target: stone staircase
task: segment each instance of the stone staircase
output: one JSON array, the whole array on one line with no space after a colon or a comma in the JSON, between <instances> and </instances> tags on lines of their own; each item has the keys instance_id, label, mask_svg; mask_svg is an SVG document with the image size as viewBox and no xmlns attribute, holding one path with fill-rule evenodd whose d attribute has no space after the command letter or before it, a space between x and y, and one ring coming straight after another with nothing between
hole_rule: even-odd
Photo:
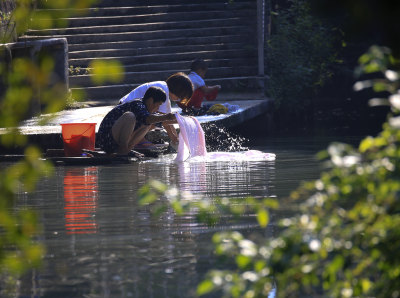
<instances>
[{"instance_id":1,"label":"stone staircase","mask_svg":"<svg viewBox=\"0 0 400 298\"><path fill-rule=\"evenodd\" d=\"M224 91L234 92L239 91L250 92L260 88L257 76L257 28L256 19L257 7L256 0L138 0L104 0L92 8L73 12L73 16L68 17L68 28L45 30L30 29L20 40L25 40L64 37L68 40L68 56L70 72L69 81L71 89L86 91L86 100L103 101L116 101L138 85L149 81L164 80L170 75L179 71L188 72L191 62L196 58L202 58L208 62L209 68L206 79L206 84L221 84ZM96 86L92 83L89 64L93 59L117 59L124 65L124 81Z\"/></svg>"}]
</instances>

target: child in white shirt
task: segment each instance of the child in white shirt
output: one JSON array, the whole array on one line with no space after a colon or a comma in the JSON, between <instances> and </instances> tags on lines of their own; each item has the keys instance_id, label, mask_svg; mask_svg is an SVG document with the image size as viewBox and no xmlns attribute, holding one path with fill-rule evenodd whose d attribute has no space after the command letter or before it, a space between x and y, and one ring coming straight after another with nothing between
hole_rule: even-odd
<instances>
[{"instance_id":1,"label":"child in white shirt","mask_svg":"<svg viewBox=\"0 0 400 298\"><path fill-rule=\"evenodd\" d=\"M143 84L139 86L123 97L119 100L119 104L126 103L138 98L142 98L149 87L159 87L165 91L167 97L165 102L161 105L158 111L166 114L171 113L171 104L170 100L174 101L178 101L183 100L185 101L190 99L193 93L193 86L191 81L187 75L181 72L172 75L165 81L156 81ZM171 141L171 145L174 149L178 147L178 135L173 125L167 124L163 124L163 128L164 127ZM152 145L150 142L143 140L139 146L143 146L148 147Z\"/></svg>"},{"instance_id":2,"label":"child in white shirt","mask_svg":"<svg viewBox=\"0 0 400 298\"><path fill-rule=\"evenodd\" d=\"M188 76L192 83L194 88L194 92L192 96L189 100L183 100L177 103L183 110L190 108L200 109L204 98L208 101L212 101L215 100L221 87L220 85L211 86L207 86L204 81L204 78L207 72L208 67L204 60L200 59L197 59L192 62L191 66L191 70Z\"/></svg>"}]
</instances>

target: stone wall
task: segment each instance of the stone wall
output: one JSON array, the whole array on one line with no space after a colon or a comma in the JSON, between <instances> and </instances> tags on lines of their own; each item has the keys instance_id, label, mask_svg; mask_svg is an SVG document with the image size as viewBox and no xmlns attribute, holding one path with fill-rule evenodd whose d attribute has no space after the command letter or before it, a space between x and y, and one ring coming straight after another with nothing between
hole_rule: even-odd
<instances>
[{"instance_id":1,"label":"stone wall","mask_svg":"<svg viewBox=\"0 0 400 298\"><path fill-rule=\"evenodd\" d=\"M49 39L19 42L0 44L0 56L5 70L9 69L14 59L21 58L29 59L31 61L35 64L39 63L41 57L48 56L52 57L54 60L54 68L51 74L50 79L46 88L50 88L56 84L62 84L65 89L65 93L67 93L69 88L68 69L68 46L66 38L52 38L54 39ZM43 104L41 100L41 89L31 86L37 91L31 104L32 104L30 111L26 117L30 117L35 115L40 114ZM0 101L4 94L7 87L4 78L0 77Z\"/></svg>"}]
</instances>

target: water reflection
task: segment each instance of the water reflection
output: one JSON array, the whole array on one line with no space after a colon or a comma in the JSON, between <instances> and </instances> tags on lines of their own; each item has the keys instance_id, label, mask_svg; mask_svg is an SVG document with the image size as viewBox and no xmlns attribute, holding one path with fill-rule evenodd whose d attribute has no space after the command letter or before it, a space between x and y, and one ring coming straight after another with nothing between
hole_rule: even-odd
<instances>
[{"instance_id":1,"label":"water reflection","mask_svg":"<svg viewBox=\"0 0 400 298\"><path fill-rule=\"evenodd\" d=\"M255 233L256 221L254 217L242 216L239 222L232 222L228 217L212 228L199 224L195 217L195 210L183 217L177 217L171 210L158 217L152 217L148 208L139 208L137 200L137 190L150 179L157 179L171 186L194 193L194 199L204 195L211 200L216 197L238 198L249 196L260 198L275 196L280 200L298 185L301 180L315 178L319 170L313 157L316 150L294 150L292 143L281 148L259 147L263 152L273 152L277 154L277 161L254 161L234 162L230 161L174 163L172 156L126 165L112 165L93 167L57 167L55 176L41 183L37 191L24 201L38 207L45 233L42 240L47 249L44 266L34 275L20 280L19 296L30 297L33 292L43 297L194 297L197 284L203 279L205 272L216 267L211 238L215 231L239 230L245 234ZM265 230L256 232L268 237L274 233L273 225L287 209L287 205L281 204L282 208L271 214L271 225ZM301 144L308 144L305 139L301 139ZM68 233L59 233L65 229Z\"/></svg>"},{"instance_id":2,"label":"water reflection","mask_svg":"<svg viewBox=\"0 0 400 298\"><path fill-rule=\"evenodd\" d=\"M96 167L91 167L87 168L75 168L67 169L64 178L64 199L65 203L64 207L65 213L65 228L68 234L88 234L97 232L96 215L98 200L98 172Z\"/></svg>"},{"instance_id":3,"label":"water reflection","mask_svg":"<svg viewBox=\"0 0 400 298\"><path fill-rule=\"evenodd\" d=\"M158 160L153 160L139 164L139 169L143 169L151 178L160 180L169 185L173 185L182 191L189 191L192 195L192 199L208 198L212 204L216 197L235 198L244 198L250 196L257 198L262 198L274 196L273 190L275 175L275 160L251 161L236 160L225 161L201 161L197 160L193 161L177 162L174 161L175 154L168 156L164 156ZM198 234L210 233L222 230L239 230L255 228L257 224L252 215L247 214L243 214L240 222L232 222L227 216L222 224L211 228L204 224L199 223L196 219L197 211L194 210L177 220L178 224L175 224L175 234L187 233L195 235ZM170 212L172 218L174 213Z\"/></svg>"},{"instance_id":4,"label":"water reflection","mask_svg":"<svg viewBox=\"0 0 400 298\"><path fill-rule=\"evenodd\" d=\"M177 164L179 176L179 189L186 191L189 191L195 193L202 193L206 192L208 187L207 183L207 179L210 175L207 172L207 168L204 162L195 163L185 162L179 162Z\"/></svg>"},{"instance_id":5,"label":"water reflection","mask_svg":"<svg viewBox=\"0 0 400 298\"><path fill-rule=\"evenodd\" d=\"M174 155L169 155L156 160L149 161L140 165L139 168L143 168L143 172L147 171L147 175L160 180L170 185L175 185L178 189L192 192L195 196L226 197L243 197L247 196L264 197L274 195L269 190L273 185L272 181L275 177L275 160L250 161L246 160L218 160L212 161L208 160L204 161L196 159L191 161L179 162L174 161ZM159 170L157 173L149 173L148 169L154 167Z\"/></svg>"}]
</instances>

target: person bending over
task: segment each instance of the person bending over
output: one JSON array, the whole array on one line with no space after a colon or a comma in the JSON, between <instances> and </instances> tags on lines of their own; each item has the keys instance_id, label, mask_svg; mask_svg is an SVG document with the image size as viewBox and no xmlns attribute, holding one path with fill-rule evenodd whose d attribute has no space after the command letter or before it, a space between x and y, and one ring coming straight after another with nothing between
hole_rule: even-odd
<instances>
[{"instance_id":1,"label":"person bending over","mask_svg":"<svg viewBox=\"0 0 400 298\"><path fill-rule=\"evenodd\" d=\"M142 98L146 90L152 86L160 87L165 91L166 95L166 100L160 107L158 111L162 113L171 113L171 104L170 100L175 101L186 100L190 99L193 93L193 87L191 81L187 75L181 72L178 72L168 77L166 81L156 81L145 83L141 85L134 89L119 100L119 104L129 102L137 98ZM167 133L171 141L171 146L177 150L178 144L178 135L174 127L170 124L164 123L163 126ZM140 141L139 147L151 147L152 144L144 139Z\"/></svg>"},{"instance_id":2,"label":"person bending over","mask_svg":"<svg viewBox=\"0 0 400 298\"><path fill-rule=\"evenodd\" d=\"M142 98L137 99L115 106L103 119L100 125L97 136L97 145L103 150L108 153L116 153L119 155L127 155L134 147L138 143L142 140L148 131L152 128L153 124L160 122L167 124L172 124L177 122L174 114L170 113L160 115L156 113L160 107L166 100L166 94L160 87L149 87Z\"/></svg>"}]
</instances>

